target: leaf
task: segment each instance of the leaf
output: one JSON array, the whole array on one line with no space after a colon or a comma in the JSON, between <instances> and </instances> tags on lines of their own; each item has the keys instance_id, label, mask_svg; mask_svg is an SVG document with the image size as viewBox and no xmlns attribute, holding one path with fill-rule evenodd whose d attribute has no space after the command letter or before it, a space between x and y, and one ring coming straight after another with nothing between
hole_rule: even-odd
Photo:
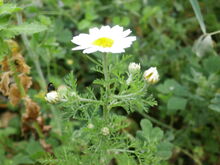
<instances>
[{"instance_id":1,"label":"leaf","mask_svg":"<svg viewBox=\"0 0 220 165\"><path fill-rule=\"evenodd\" d=\"M13 158L13 163L14 165L25 164L34 164L34 161L33 161L27 156L20 153Z\"/></svg>"},{"instance_id":2,"label":"leaf","mask_svg":"<svg viewBox=\"0 0 220 165\"><path fill-rule=\"evenodd\" d=\"M152 124L148 119L145 119L141 120L141 125L142 131L137 131L137 135L140 139L145 140L147 140L149 142L153 141L157 141L161 139L162 139L163 135L163 131L159 128L157 127L153 128L152 125Z\"/></svg>"},{"instance_id":3,"label":"leaf","mask_svg":"<svg viewBox=\"0 0 220 165\"><path fill-rule=\"evenodd\" d=\"M165 160L170 158L172 154L172 150L173 146L170 142L163 142L158 145L158 150L157 155L161 157L162 159L166 159Z\"/></svg>"},{"instance_id":4,"label":"leaf","mask_svg":"<svg viewBox=\"0 0 220 165\"><path fill-rule=\"evenodd\" d=\"M211 104L209 106L210 109L217 112L220 112L220 95L218 92L212 100L211 99Z\"/></svg>"},{"instance_id":5,"label":"leaf","mask_svg":"<svg viewBox=\"0 0 220 165\"><path fill-rule=\"evenodd\" d=\"M200 27L203 33L206 34L206 28L204 22L203 17L201 13L200 7L197 0L190 0L190 2L192 6L197 19L200 25Z\"/></svg>"},{"instance_id":6,"label":"leaf","mask_svg":"<svg viewBox=\"0 0 220 165\"><path fill-rule=\"evenodd\" d=\"M208 57L208 58L204 60L203 65L206 71L210 73L216 73L220 71L220 57L218 56L212 56Z\"/></svg>"},{"instance_id":7,"label":"leaf","mask_svg":"<svg viewBox=\"0 0 220 165\"><path fill-rule=\"evenodd\" d=\"M212 35L203 35L197 40L196 40L193 46L192 50L198 57L202 57L203 56L213 48L213 42L211 36Z\"/></svg>"},{"instance_id":8,"label":"leaf","mask_svg":"<svg viewBox=\"0 0 220 165\"><path fill-rule=\"evenodd\" d=\"M27 24L29 23L24 23L24 24L13 26L8 28L7 31L14 33L15 35L22 34L30 35L32 34L41 32L46 30L47 28L46 26L38 23L33 23Z\"/></svg>"},{"instance_id":9,"label":"leaf","mask_svg":"<svg viewBox=\"0 0 220 165\"><path fill-rule=\"evenodd\" d=\"M3 4L5 5L1 5L0 9L0 15L4 15L13 13L14 12L20 11L22 9L18 7L14 4ZM1 4L1 1L0 3Z\"/></svg>"},{"instance_id":10,"label":"leaf","mask_svg":"<svg viewBox=\"0 0 220 165\"><path fill-rule=\"evenodd\" d=\"M175 112L177 110L184 110L186 106L187 100L181 97L171 97L168 101L167 106L168 110L172 110L168 112Z\"/></svg>"},{"instance_id":11,"label":"leaf","mask_svg":"<svg viewBox=\"0 0 220 165\"><path fill-rule=\"evenodd\" d=\"M167 79L164 83L157 86L157 90L162 93L167 94L171 93L176 95L179 96L188 96L189 93L187 89L183 86L179 84L176 80L172 79Z\"/></svg>"}]
</instances>

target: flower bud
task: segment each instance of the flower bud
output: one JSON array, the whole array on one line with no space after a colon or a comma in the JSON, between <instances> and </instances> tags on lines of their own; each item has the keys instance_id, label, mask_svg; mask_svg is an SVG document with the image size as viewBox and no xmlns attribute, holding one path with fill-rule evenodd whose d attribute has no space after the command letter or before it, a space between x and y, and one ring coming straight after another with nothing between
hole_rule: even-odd
<instances>
[{"instance_id":1,"label":"flower bud","mask_svg":"<svg viewBox=\"0 0 220 165\"><path fill-rule=\"evenodd\" d=\"M130 74L134 74L140 71L140 64L138 64L133 62L129 64L128 69Z\"/></svg>"},{"instance_id":2,"label":"flower bud","mask_svg":"<svg viewBox=\"0 0 220 165\"><path fill-rule=\"evenodd\" d=\"M45 97L45 100L50 103L55 103L59 101L60 100L57 92L55 91L50 91L52 92L48 92Z\"/></svg>"},{"instance_id":3,"label":"flower bud","mask_svg":"<svg viewBox=\"0 0 220 165\"><path fill-rule=\"evenodd\" d=\"M106 136L110 133L109 128L105 127L104 126L101 130L101 131L104 136Z\"/></svg>"},{"instance_id":4,"label":"flower bud","mask_svg":"<svg viewBox=\"0 0 220 165\"><path fill-rule=\"evenodd\" d=\"M95 126L91 123L89 123L87 127L90 129L93 129L94 127Z\"/></svg>"},{"instance_id":5,"label":"flower bud","mask_svg":"<svg viewBox=\"0 0 220 165\"><path fill-rule=\"evenodd\" d=\"M66 99L67 97L68 90L67 86L63 85L60 85L57 90L57 92L60 98L62 99Z\"/></svg>"},{"instance_id":6,"label":"flower bud","mask_svg":"<svg viewBox=\"0 0 220 165\"><path fill-rule=\"evenodd\" d=\"M159 80L159 75L156 67L150 67L149 69L145 71L143 77L144 75L144 78L148 83L153 84L157 83Z\"/></svg>"}]
</instances>

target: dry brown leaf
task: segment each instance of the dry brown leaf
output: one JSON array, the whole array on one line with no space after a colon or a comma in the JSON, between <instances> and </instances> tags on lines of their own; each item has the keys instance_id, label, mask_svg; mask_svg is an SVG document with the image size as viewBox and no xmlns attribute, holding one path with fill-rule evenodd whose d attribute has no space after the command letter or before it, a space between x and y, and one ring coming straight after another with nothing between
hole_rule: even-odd
<instances>
[{"instance_id":1,"label":"dry brown leaf","mask_svg":"<svg viewBox=\"0 0 220 165\"><path fill-rule=\"evenodd\" d=\"M3 112L5 113L1 114L0 119L0 128L6 128L7 127L9 122L12 118L16 116L16 114L15 113L7 112Z\"/></svg>"},{"instance_id":2,"label":"dry brown leaf","mask_svg":"<svg viewBox=\"0 0 220 165\"><path fill-rule=\"evenodd\" d=\"M46 143L45 139L40 139L40 143L41 145L44 149L46 151L52 154L53 153L52 150L52 146L51 145Z\"/></svg>"},{"instance_id":3,"label":"dry brown leaf","mask_svg":"<svg viewBox=\"0 0 220 165\"><path fill-rule=\"evenodd\" d=\"M15 53L14 55L13 53L13 58L15 66L16 66L17 72L24 73L28 73L26 74L30 73L30 67L26 64L24 59L22 55L19 53Z\"/></svg>"},{"instance_id":4,"label":"dry brown leaf","mask_svg":"<svg viewBox=\"0 0 220 165\"><path fill-rule=\"evenodd\" d=\"M2 60L0 64L1 64L1 67L2 71L9 71L10 69L8 61L8 57L6 55L3 60Z\"/></svg>"},{"instance_id":5,"label":"dry brown leaf","mask_svg":"<svg viewBox=\"0 0 220 165\"><path fill-rule=\"evenodd\" d=\"M39 105L28 97L27 96L24 100L26 109L26 114L28 117L28 119L31 119L36 120L38 116L40 113L40 109Z\"/></svg>"},{"instance_id":6,"label":"dry brown leaf","mask_svg":"<svg viewBox=\"0 0 220 165\"><path fill-rule=\"evenodd\" d=\"M2 95L8 96L9 94L9 90L10 78L10 74L12 73L8 72L4 72L1 76L0 87L0 91L4 94Z\"/></svg>"},{"instance_id":7,"label":"dry brown leaf","mask_svg":"<svg viewBox=\"0 0 220 165\"><path fill-rule=\"evenodd\" d=\"M17 76L20 78L21 85L22 84L25 91L27 92L27 90L31 87L32 83L32 77L30 77L25 74L22 73Z\"/></svg>"},{"instance_id":8,"label":"dry brown leaf","mask_svg":"<svg viewBox=\"0 0 220 165\"><path fill-rule=\"evenodd\" d=\"M9 99L11 103L15 106L16 105L20 102L21 98L21 94L16 84L14 83L10 86L9 95Z\"/></svg>"}]
</instances>

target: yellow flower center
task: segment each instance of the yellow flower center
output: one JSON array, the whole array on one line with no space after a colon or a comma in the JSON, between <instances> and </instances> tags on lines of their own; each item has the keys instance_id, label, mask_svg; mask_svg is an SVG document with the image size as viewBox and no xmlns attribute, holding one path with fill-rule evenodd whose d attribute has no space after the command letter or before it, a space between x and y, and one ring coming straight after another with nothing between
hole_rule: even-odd
<instances>
[{"instance_id":1,"label":"yellow flower center","mask_svg":"<svg viewBox=\"0 0 220 165\"><path fill-rule=\"evenodd\" d=\"M145 79L149 79L153 74L153 73L148 74L150 75L145 76Z\"/></svg>"},{"instance_id":2,"label":"yellow flower center","mask_svg":"<svg viewBox=\"0 0 220 165\"><path fill-rule=\"evenodd\" d=\"M92 44L98 46L105 48L109 48L112 47L112 46L114 42L112 39L104 37L100 38L94 41Z\"/></svg>"}]
</instances>

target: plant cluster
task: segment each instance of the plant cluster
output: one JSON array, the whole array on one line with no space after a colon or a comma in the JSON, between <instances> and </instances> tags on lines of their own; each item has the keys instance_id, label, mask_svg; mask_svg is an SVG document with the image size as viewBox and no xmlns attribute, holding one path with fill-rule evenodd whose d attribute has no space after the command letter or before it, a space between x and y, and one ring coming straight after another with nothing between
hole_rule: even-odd
<instances>
[{"instance_id":1,"label":"plant cluster","mask_svg":"<svg viewBox=\"0 0 220 165\"><path fill-rule=\"evenodd\" d=\"M20 1L6 0L0 0L0 92L0 164L6 165L35 164L95 164L124 165L130 164L211 165L218 164L220 151L219 120L220 105L219 88L220 83L219 30L219 4L212 0L165 1L161 0L114 0L110 1L100 0L24 0ZM79 51L72 51L73 43L77 45L73 49ZM128 36L131 32L135 36Z\"/></svg>"}]
</instances>

